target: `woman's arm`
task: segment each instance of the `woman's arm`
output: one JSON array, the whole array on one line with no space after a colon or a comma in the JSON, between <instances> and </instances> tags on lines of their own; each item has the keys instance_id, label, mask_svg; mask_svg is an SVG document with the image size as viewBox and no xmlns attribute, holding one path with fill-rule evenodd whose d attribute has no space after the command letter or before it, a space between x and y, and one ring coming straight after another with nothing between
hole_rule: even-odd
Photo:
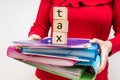
<instances>
[{"instance_id":1,"label":"woman's arm","mask_svg":"<svg viewBox=\"0 0 120 80\"><path fill-rule=\"evenodd\" d=\"M114 33L115 37L110 40L113 46L112 47L112 53L110 55L114 54L115 53L120 50L120 0L113 0L113 25Z\"/></svg>"},{"instance_id":2,"label":"woman's arm","mask_svg":"<svg viewBox=\"0 0 120 80\"><path fill-rule=\"evenodd\" d=\"M29 39L38 39L43 38L49 35L48 34L48 33L50 26L49 16L50 12L51 4L50 0L41 0L41 1L38 12L35 23L33 25L30 30L29 35L28 33Z\"/></svg>"},{"instance_id":3,"label":"woman's arm","mask_svg":"<svg viewBox=\"0 0 120 80\"><path fill-rule=\"evenodd\" d=\"M89 42L94 43L98 43L100 47L101 51L101 63L99 67L98 73L102 72L104 69L108 60L108 56L110 56L118 51L120 51L120 0L113 0L113 5L112 3L113 7L113 27L115 35L115 37L107 41L105 41L98 39L93 39Z\"/></svg>"}]
</instances>

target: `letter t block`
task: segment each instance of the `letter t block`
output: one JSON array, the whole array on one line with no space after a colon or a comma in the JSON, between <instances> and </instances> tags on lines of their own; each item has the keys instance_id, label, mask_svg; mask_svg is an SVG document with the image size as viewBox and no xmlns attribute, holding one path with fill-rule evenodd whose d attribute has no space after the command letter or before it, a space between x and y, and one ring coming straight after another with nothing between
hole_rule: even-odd
<instances>
[{"instance_id":1,"label":"letter t block","mask_svg":"<svg viewBox=\"0 0 120 80\"><path fill-rule=\"evenodd\" d=\"M68 16L68 12L66 7L54 7L53 12L53 19L63 19L67 20Z\"/></svg>"}]
</instances>

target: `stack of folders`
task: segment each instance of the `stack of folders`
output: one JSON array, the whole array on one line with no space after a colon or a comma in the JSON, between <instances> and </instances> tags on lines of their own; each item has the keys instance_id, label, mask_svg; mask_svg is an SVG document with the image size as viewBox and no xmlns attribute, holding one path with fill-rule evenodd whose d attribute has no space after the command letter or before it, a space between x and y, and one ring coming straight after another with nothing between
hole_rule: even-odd
<instances>
[{"instance_id":1,"label":"stack of folders","mask_svg":"<svg viewBox=\"0 0 120 80\"><path fill-rule=\"evenodd\" d=\"M99 48L97 44L91 44L89 41L89 39L73 38L68 38L67 40L67 44L65 45L56 45L52 44L52 38L48 37L41 40L27 40L13 41L13 45L10 45L7 50L7 54L8 56L24 63L27 64L31 65L35 67L43 70L50 73L58 75L62 77L64 77L73 80L94 80L95 77L99 66L100 62Z\"/></svg>"}]
</instances>

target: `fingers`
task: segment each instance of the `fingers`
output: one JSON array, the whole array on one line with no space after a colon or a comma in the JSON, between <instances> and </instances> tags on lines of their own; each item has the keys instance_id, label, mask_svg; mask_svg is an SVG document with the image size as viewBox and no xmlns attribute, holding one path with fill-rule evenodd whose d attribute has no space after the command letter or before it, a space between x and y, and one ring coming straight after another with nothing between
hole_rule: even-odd
<instances>
[{"instance_id":1,"label":"fingers","mask_svg":"<svg viewBox=\"0 0 120 80\"><path fill-rule=\"evenodd\" d=\"M98 69L98 74L102 72L104 70L108 60L108 56L104 54L107 54L105 53L101 53L101 61L100 65Z\"/></svg>"},{"instance_id":2,"label":"fingers","mask_svg":"<svg viewBox=\"0 0 120 80\"><path fill-rule=\"evenodd\" d=\"M101 44L103 41L102 40L95 38L89 41L92 43L94 43Z\"/></svg>"},{"instance_id":3,"label":"fingers","mask_svg":"<svg viewBox=\"0 0 120 80\"><path fill-rule=\"evenodd\" d=\"M40 40L41 39L39 35L34 34L29 37L28 36L28 40Z\"/></svg>"}]
</instances>

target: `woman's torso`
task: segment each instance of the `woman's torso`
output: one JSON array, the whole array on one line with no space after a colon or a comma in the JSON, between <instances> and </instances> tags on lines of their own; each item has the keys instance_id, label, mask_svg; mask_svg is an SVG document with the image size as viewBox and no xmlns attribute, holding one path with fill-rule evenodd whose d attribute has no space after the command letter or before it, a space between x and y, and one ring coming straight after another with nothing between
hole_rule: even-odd
<instances>
[{"instance_id":1,"label":"woman's torso","mask_svg":"<svg viewBox=\"0 0 120 80\"><path fill-rule=\"evenodd\" d=\"M88 0L75 0L77 1L73 0L53 0L52 6L50 12L50 21L52 26L53 24L53 7L67 7L68 11L68 26L69 24L68 29L68 37L81 38L95 38L93 37L98 38L104 40L106 40L108 37L110 32L112 21L112 9L111 0L92 0L94 1ZM99 2L94 2L97 1Z\"/></svg>"}]
</instances>

